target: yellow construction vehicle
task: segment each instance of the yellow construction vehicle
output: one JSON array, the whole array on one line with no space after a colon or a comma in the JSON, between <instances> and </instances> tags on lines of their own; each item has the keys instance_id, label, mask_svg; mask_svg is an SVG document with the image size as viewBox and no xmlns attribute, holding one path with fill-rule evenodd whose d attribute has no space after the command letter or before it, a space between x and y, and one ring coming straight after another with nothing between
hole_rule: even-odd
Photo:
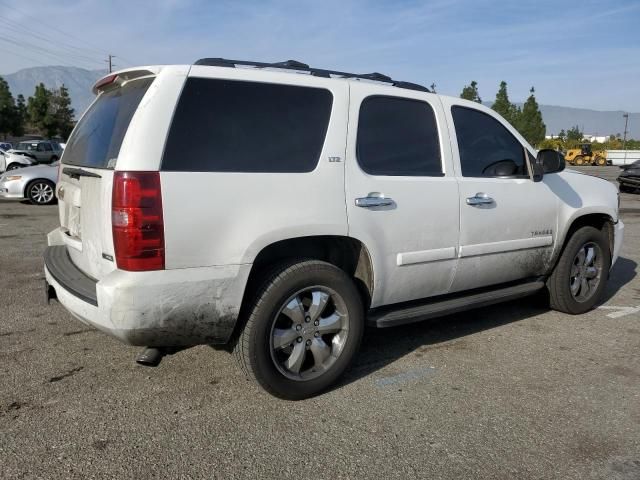
<instances>
[{"instance_id":1,"label":"yellow construction vehicle","mask_svg":"<svg viewBox=\"0 0 640 480\"><path fill-rule=\"evenodd\" d=\"M593 152L590 143L585 143L580 145L580 148L570 149L566 152L565 158L566 162L572 165L593 165L604 166L607 164L606 155L606 151L599 151Z\"/></svg>"}]
</instances>

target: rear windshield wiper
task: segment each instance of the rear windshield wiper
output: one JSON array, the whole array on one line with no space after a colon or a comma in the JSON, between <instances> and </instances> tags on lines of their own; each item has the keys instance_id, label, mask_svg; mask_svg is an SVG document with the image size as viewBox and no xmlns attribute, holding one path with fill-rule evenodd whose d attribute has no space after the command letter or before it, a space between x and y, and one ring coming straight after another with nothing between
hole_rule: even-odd
<instances>
[{"instance_id":1,"label":"rear windshield wiper","mask_svg":"<svg viewBox=\"0 0 640 480\"><path fill-rule=\"evenodd\" d=\"M79 168L65 167L63 169L63 173L68 175L72 178L79 179L81 176L97 178L102 178L99 174L84 170Z\"/></svg>"}]
</instances>

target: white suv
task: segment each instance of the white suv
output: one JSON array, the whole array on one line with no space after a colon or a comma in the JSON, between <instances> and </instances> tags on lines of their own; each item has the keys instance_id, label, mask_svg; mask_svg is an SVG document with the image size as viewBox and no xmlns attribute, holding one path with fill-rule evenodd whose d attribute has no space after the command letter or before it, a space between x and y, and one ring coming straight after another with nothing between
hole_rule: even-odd
<instances>
[{"instance_id":1,"label":"white suv","mask_svg":"<svg viewBox=\"0 0 640 480\"><path fill-rule=\"evenodd\" d=\"M313 395L334 383L354 359L365 326L389 327L548 290L551 308L574 314L585 312L596 304L622 244L623 224L618 217L617 188L604 180L564 170L564 159L552 150L535 151L502 117L480 104L430 93L426 88L377 74L359 75L315 69L293 61L274 64L204 59L191 66L144 67L120 71L96 83L97 98L78 123L63 154L58 187L60 227L49 234L45 263L48 298L55 297L77 318L132 345L150 346L139 362L156 365L162 355L196 344L222 345L234 350L244 371L274 395L295 400Z\"/></svg>"}]
</instances>

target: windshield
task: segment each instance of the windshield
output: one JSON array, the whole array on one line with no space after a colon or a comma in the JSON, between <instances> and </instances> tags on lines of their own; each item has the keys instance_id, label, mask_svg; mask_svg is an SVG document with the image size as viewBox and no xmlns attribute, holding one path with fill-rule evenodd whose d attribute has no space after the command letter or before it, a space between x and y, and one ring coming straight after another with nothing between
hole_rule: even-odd
<instances>
[{"instance_id":1,"label":"windshield","mask_svg":"<svg viewBox=\"0 0 640 480\"><path fill-rule=\"evenodd\" d=\"M81 119L67 143L63 157L64 164L98 168L113 169L124 137L134 113L153 79L148 78L129 82L119 88L102 93Z\"/></svg>"}]
</instances>

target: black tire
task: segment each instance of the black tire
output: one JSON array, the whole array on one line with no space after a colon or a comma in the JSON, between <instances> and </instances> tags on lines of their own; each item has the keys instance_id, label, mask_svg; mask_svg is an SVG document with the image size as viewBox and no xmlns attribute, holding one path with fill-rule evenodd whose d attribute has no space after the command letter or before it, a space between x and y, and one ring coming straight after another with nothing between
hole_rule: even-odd
<instances>
[{"instance_id":1,"label":"black tire","mask_svg":"<svg viewBox=\"0 0 640 480\"><path fill-rule=\"evenodd\" d=\"M6 171L9 171L24 167L22 166L24 165L17 163L12 163L6 167Z\"/></svg>"},{"instance_id":2,"label":"black tire","mask_svg":"<svg viewBox=\"0 0 640 480\"><path fill-rule=\"evenodd\" d=\"M28 184L26 191L26 196L33 205L48 205L54 203L56 199L55 196L55 184L49 180L43 179L36 179ZM43 192L50 192L50 196L44 196Z\"/></svg>"},{"instance_id":3,"label":"black tire","mask_svg":"<svg viewBox=\"0 0 640 480\"><path fill-rule=\"evenodd\" d=\"M605 288L611 261L611 254L606 233L591 226L584 226L575 231L568 241L552 274L547 282L551 309L571 314L580 314L592 309L600 298ZM596 245L599 249L598 253L600 261L598 277L599 281L588 298L582 299L576 298L571 290L572 274L574 263L581 249L588 245Z\"/></svg>"},{"instance_id":4,"label":"black tire","mask_svg":"<svg viewBox=\"0 0 640 480\"><path fill-rule=\"evenodd\" d=\"M364 328L364 312L362 302L356 286L351 278L342 270L326 262L314 260L298 260L281 264L266 275L261 287L256 292L246 309L246 322L234 348L234 354L241 368L248 378L256 381L268 392L277 397L290 400L299 400L313 396L323 391L336 382L349 366L360 345ZM285 305L301 291L316 288L327 288L336 293L347 313L347 334L337 358L327 357L332 363L313 378L290 378L282 371L282 365L277 366L276 351L272 346L272 331L279 320L279 313ZM315 355L311 356L311 352L302 352L311 363L315 365ZM311 371L316 372L314 365Z\"/></svg>"},{"instance_id":5,"label":"black tire","mask_svg":"<svg viewBox=\"0 0 640 480\"><path fill-rule=\"evenodd\" d=\"M58 160L58 156L54 155L50 158L50 163L53 163Z\"/></svg>"}]
</instances>

